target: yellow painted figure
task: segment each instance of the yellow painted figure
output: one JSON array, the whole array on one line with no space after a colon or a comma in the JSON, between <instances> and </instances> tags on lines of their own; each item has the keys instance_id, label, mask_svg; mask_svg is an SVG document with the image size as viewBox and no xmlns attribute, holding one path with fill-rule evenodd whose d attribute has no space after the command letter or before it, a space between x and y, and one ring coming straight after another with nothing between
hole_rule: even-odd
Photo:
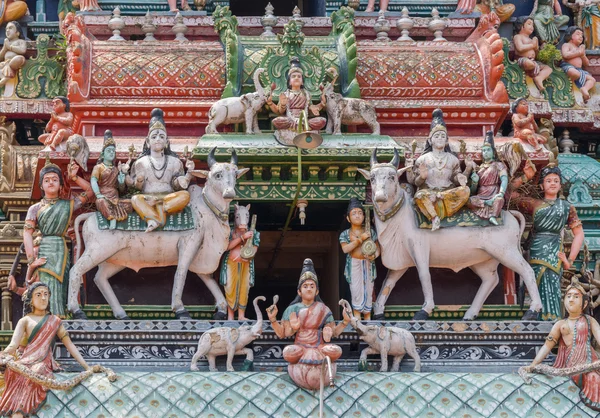
<instances>
[{"instance_id":1,"label":"yellow painted figure","mask_svg":"<svg viewBox=\"0 0 600 418\"><path fill-rule=\"evenodd\" d=\"M238 310L238 320L245 320L245 311L247 306L249 290L254 284L255 273L254 266L254 260L244 258L242 248L245 245L258 246L260 242L260 234L253 230L248 230L249 215L250 205L244 206L235 205L235 226L230 235L230 240L227 253L225 253L222 266L220 273L220 284L224 286L225 294L228 307L228 319L233 321L235 310Z\"/></svg>"}]
</instances>

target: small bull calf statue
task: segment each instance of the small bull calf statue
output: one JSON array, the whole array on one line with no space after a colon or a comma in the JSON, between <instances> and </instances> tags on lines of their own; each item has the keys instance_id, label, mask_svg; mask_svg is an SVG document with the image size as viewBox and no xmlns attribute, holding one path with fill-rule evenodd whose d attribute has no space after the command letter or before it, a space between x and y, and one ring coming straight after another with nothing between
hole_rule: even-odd
<instances>
[{"instance_id":1,"label":"small bull calf statue","mask_svg":"<svg viewBox=\"0 0 600 418\"><path fill-rule=\"evenodd\" d=\"M381 365L380 372L387 372L388 368L388 354L394 357L391 372L398 372L401 360L407 354L414 359L415 363L414 372L420 372L420 358L415 345L415 340L412 334L404 329L396 327L389 327L374 325L364 325L352 315L352 310L348 301L342 299L339 303L347 313L351 319L350 323L361 339L370 346L366 348L361 352L359 363L359 369L366 370L367 360L367 356L371 354L380 354L381 358Z\"/></svg>"},{"instance_id":2,"label":"small bull calf statue","mask_svg":"<svg viewBox=\"0 0 600 418\"><path fill-rule=\"evenodd\" d=\"M326 128L326 134L341 135L341 125L361 125L365 124L369 126L373 135L380 135L380 126L378 122L375 107L370 103L365 100L353 98L345 98L340 94L334 92L334 86L338 77L337 70L331 67L328 71L333 77L332 81L320 86L322 93L322 101L325 105L325 109L328 117Z\"/></svg>"},{"instance_id":3,"label":"small bull calf statue","mask_svg":"<svg viewBox=\"0 0 600 418\"><path fill-rule=\"evenodd\" d=\"M246 355L242 371L253 370L253 350L245 347L257 338L261 336L263 321L262 314L257 304L258 300L266 301L265 296L258 296L252 301L257 315L257 322L253 326L245 325L238 328L228 327L220 327L212 329L204 333L200 338L197 350L192 359L190 370L194 371L198 371L197 361L204 356L208 359L209 371L214 372L218 371L216 367L216 356L223 355L227 355L227 359L226 363L227 371L234 371L232 363L234 355Z\"/></svg>"}]
</instances>

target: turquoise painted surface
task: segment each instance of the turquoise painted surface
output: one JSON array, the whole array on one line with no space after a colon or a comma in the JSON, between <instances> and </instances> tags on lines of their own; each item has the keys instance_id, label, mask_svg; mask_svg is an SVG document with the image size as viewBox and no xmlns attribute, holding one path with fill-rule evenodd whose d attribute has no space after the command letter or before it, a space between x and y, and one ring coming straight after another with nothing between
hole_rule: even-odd
<instances>
[{"instance_id":1,"label":"turquoise painted surface","mask_svg":"<svg viewBox=\"0 0 600 418\"><path fill-rule=\"evenodd\" d=\"M95 376L69 392L52 391L37 416L45 418L156 417L318 417L319 409L318 393L312 393L296 387L285 373L269 372L201 373L183 372L119 372L119 379L111 384L105 377ZM433 417L471 418L484 417L593 417L598 414L579 402L579 390L569 379L535 376L531 385L526 385L518 375L511 374L428 373L339 373L336 379L336 386L325 390L325 417L412 417ZM62 373L59 378L67 378L70 374Z\"/></svg>"}]
</instances>

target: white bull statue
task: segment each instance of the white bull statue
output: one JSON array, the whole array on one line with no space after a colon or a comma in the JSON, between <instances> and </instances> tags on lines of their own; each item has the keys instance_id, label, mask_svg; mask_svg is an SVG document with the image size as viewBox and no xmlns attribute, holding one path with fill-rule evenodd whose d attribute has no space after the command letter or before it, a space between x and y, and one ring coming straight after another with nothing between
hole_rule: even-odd
<instances>
[{"instance_id":1,"label":"white bull statue","mask_svg":"<svg viewBox=\"0 0 600 418\"><path fill-rule=\"evenodd\" d=\"M210 151L207 161L209 170L192 170L192 175L207 179L204 188L194 185L189 187L190 202L195 224L193 229L181 231L155 231L147 233L143 231L99 230L95 213L88 213L78 216L75 222L77 241L81 243L79 235L79 222L85 220L83 227L83 240L85 244L85 251L70 270L69 284L68 307L75 319L85 319L85 315L79 306L77 298L82 281L82 275L98 265L94 281L111 307L115 318L127 320L127 316L108 281L115 274L127 267L137 271L146 267L161 267L177 265L172 293L171 307L178 318L191 318L181 300L188 270L198 274L215 298L217 307L216 319L226 319L226 301L217 283L212 277L212 273L217 269L222 254L226 251L229 241L230 227L228 221L229 205L235 194L236 180L250 169L237 169L237 156L234 149L230 163L217 163L214 156L215 148Z\"/></svg>"},{"instance_id":2,"label":"white bull statue","mask_svg":"<svg viewBox=\"0 0 600 418\"><path fill-rule=\"evenodd\" d=\"M525 225L525 218L517 211L502 211L503 224L499 226L481 227L448 227L433 232L418 227L411 196L399 185L399 178L407 168L398 169L400 160L396 148L391 163L378 163L376 148L371 157L370 170L359 169L360 173L371 183L375 212L375 220L383 264L389 270L374 307L374 320L383 318L385 304L396 283L410 267L416 266L423 291L425 301L421 310L415 314L414 320L426 320L435 307L430 272L430 267L451 269L456 272L468 267L476 273L483 281L470 307L465 314L464 320L471 320L476 318L484 302L499 282L497 268L500 263L518 273L523 281L531 297L530 309L525 313L523 320L536 320L542 306L533 270L523 257L520 248L520 241Z\"/></svg>"}]
</instances>

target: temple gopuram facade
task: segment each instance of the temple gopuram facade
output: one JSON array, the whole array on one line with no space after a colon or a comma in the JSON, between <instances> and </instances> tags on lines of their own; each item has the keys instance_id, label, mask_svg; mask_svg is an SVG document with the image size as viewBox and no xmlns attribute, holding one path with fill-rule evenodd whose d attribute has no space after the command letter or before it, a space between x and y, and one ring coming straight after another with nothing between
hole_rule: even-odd
<instances>
[{"instance_id":1,"label":"temple gopuram facade","mask_svg":"<svg viewBox=\"0 0 600 418\"><path fill-rule=\"evenodd\" d=\"M600 413L600 364L596 350L600 330L600 162L600 11L594 2L490 0L277 0L253 2L237 0L2 0L0 8L0 417L433 417L597 417Z\"/></svg>"}]
</instances>

